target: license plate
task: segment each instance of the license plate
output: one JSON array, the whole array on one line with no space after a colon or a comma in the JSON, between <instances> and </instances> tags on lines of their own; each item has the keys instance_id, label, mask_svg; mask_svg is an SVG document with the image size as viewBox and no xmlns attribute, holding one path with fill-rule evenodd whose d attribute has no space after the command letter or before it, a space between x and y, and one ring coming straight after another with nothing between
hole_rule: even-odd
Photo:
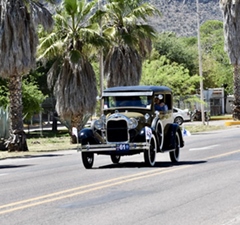
<instances>
[{"instance_id":1,"label":"license plate","mask_svg":"<svg viewBox=\"0 0 240 225\"><path fill-rule=\"evenodd\" d=\"M117 144L116 147L116 151L128 151L129 149L129 144Z\"/></svg>"}]
</instances>

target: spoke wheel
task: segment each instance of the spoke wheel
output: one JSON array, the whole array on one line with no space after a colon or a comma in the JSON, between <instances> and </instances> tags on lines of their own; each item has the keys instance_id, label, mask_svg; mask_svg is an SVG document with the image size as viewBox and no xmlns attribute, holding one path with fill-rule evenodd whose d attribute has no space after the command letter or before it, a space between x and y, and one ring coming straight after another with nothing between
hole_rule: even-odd
<instances>
[{"instance_id":1,"label":"spoke wheel","mask_svg":"<svg viewBox=\"0 0 240 225\"><path fill-rule=\"evenodd\" d=\"M157 150L157 145L156 138L154 134L153 133L150 141L150 145L149 149L144 151L144 159L145 163L147 166L151 166L151 167L155 165L156 154Z\"/></svg>"},{"instance_id":2,"label":"spoke wheel","mask_svg":"<svg viewBox=\"0 0 240 225\"><path fill-rule=\"evenodd\" d=\"M119 155L111 155L110 158L111 156L111 161L114 163L119 163L121 156Z\"/></svg>"},{"instance_id":3,"label":"spoke wheel","mask_svg":"<svg viewBox=\"0 0 240 225\"><path fill-rule=\"evenodd\" d=\"M172 151L168 154L170 154L170 158L173 163L175 163L179 161L180 149L180 140L179 135L180 134L176 133L175 138L175 147L174 151Z\"/></svg>"},{"instance_id":4,"label":"spoke wheel","mask_svg":"<svg viewBox=\"0 0 240 225\"><path fill-rule=\"evenodd\" d=\"M94 159L94 154L92 153L86 152L82 152L82 160L83 164L86 169L91 169L93 165Z\"/></svg>"}]
</instances>

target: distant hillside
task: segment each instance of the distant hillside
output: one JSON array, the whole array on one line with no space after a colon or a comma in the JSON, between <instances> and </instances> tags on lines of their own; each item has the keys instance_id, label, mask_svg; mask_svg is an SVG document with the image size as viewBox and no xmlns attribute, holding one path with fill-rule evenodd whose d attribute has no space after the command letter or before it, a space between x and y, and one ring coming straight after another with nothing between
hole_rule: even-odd
<instances>
[{"instance_id":1,"label":"distant hillside","mask_svg":"<svg viewBox=\"0 0 240 225\"><path fill-rule=\"evenodd\" d=\"M172 31L176 33L181 36L196 36L197 32L197 25L196 4L196 0L144 0L150 3L159 9L163 16L160 19L152 18L150 23L156 28L158 32L167 31ZM219 0L199 0L200 24L208 20L222 20L222 13L219 4ZM99 0L104 4L107 0ZM61 2L63 0L54 0L57 2ZM52 7L49 8L52 9Z\"/></svg>"},{"instance_id":2,"label":"distant hillside","mask_svg":"<svg viewBox=\"0 0 240 225\"><path fill-rule=\"evenodd\" d=\"M196 36L197 32L197 23L196 4L196 0L148 0L147 2L151 3L160 10L163 16L160 20L152 19L151 18L151 22L154 26L159 32L166 31L172 31L176 33L181 36ZM219 0L199 0L200 24L208 20L222 20L222 13L219 4Z\"/></svg>"}]
</instances>

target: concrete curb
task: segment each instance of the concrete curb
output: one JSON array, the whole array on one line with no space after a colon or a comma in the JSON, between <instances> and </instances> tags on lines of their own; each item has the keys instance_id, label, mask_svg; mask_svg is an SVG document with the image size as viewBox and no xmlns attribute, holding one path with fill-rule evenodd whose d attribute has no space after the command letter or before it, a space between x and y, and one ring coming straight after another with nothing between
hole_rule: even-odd
<instances>
[{"instance_id":1,"label":"concrete curb","mask_svg":"<svg viewBox=\"0 0 240 225\"><path fill-rule=\"evenodd\" d=\"M240 125L240 121L226 121L225 124L225 126Z\"/></svg>"}]
</instances>

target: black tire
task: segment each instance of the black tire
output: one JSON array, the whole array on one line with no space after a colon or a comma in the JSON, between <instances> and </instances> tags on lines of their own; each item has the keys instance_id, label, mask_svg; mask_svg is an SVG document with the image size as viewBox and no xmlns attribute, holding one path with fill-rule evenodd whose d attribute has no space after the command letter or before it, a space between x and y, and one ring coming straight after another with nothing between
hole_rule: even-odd
<instances>
[{"instance_id":1,"label":"black tire","mask_svg":"<svg viewBox=\"0 0 240 225\"><path fill-rule=\"evenodd\" d=\"M174 120L174 123L178 123L176 124L181 125L183 124L183 118L182 118L178 116L178 118L177 116Z\"/></svg>"},{"instance_id":2,"label":"black tire","mask_svg":"<svg viewBox=\"0 0 240 225\"><path fill-rule=\"evenodd\" d=\"M175 140L175 147L174 151L172 151L169 153L171 161L174 163L177 163L179 161L180 149L180 138L178 133L176 131Z\"/></svg>"},{"instance_id":3,"label":"black tire","mask_svg":"<svg viewBox=\"0 0 240 225\"><path fill-rule=\"evenodd\" d=\"M91 169L93 165L94 159L94 154L90 152L82 152L82 160L83 164L86 169Z\"/></svg>"},{"instance_id":4,"label":"black tire","mask_svg":"<svg viewBox=\"0 0 240 225\"><path fill-rule=\"evenodd\" d=\"M163 139L164 137L163 136L162 127L160 121L157 122L156 131L156 135L158 139L157 141L158 147L157 151L160 151L162 146Z\"/></svg>"},{"instance_id":5,"label":"black tire","mask_svg":"<svg viewBox=\"0 0 240 225\"><path fill-rule=\"evenodd\" d=\"M152 167L155 165L156 156L157 150L157 143L156 139L155 134L152 134L152 136L150 142L150 147L149 149L144 151L144 160L146 165Z\"/></svg>"},{"instance_id":6,"label":"black tire","mask_svg":"<svg viewBox=\"0 0 240 225\"><path fill-rule=\"evenodd\" d=\"M117 164L118 163L119 163L121 156L119 155L110 155L111 159L112 162Z\"/></svg>"}]
</instances>

